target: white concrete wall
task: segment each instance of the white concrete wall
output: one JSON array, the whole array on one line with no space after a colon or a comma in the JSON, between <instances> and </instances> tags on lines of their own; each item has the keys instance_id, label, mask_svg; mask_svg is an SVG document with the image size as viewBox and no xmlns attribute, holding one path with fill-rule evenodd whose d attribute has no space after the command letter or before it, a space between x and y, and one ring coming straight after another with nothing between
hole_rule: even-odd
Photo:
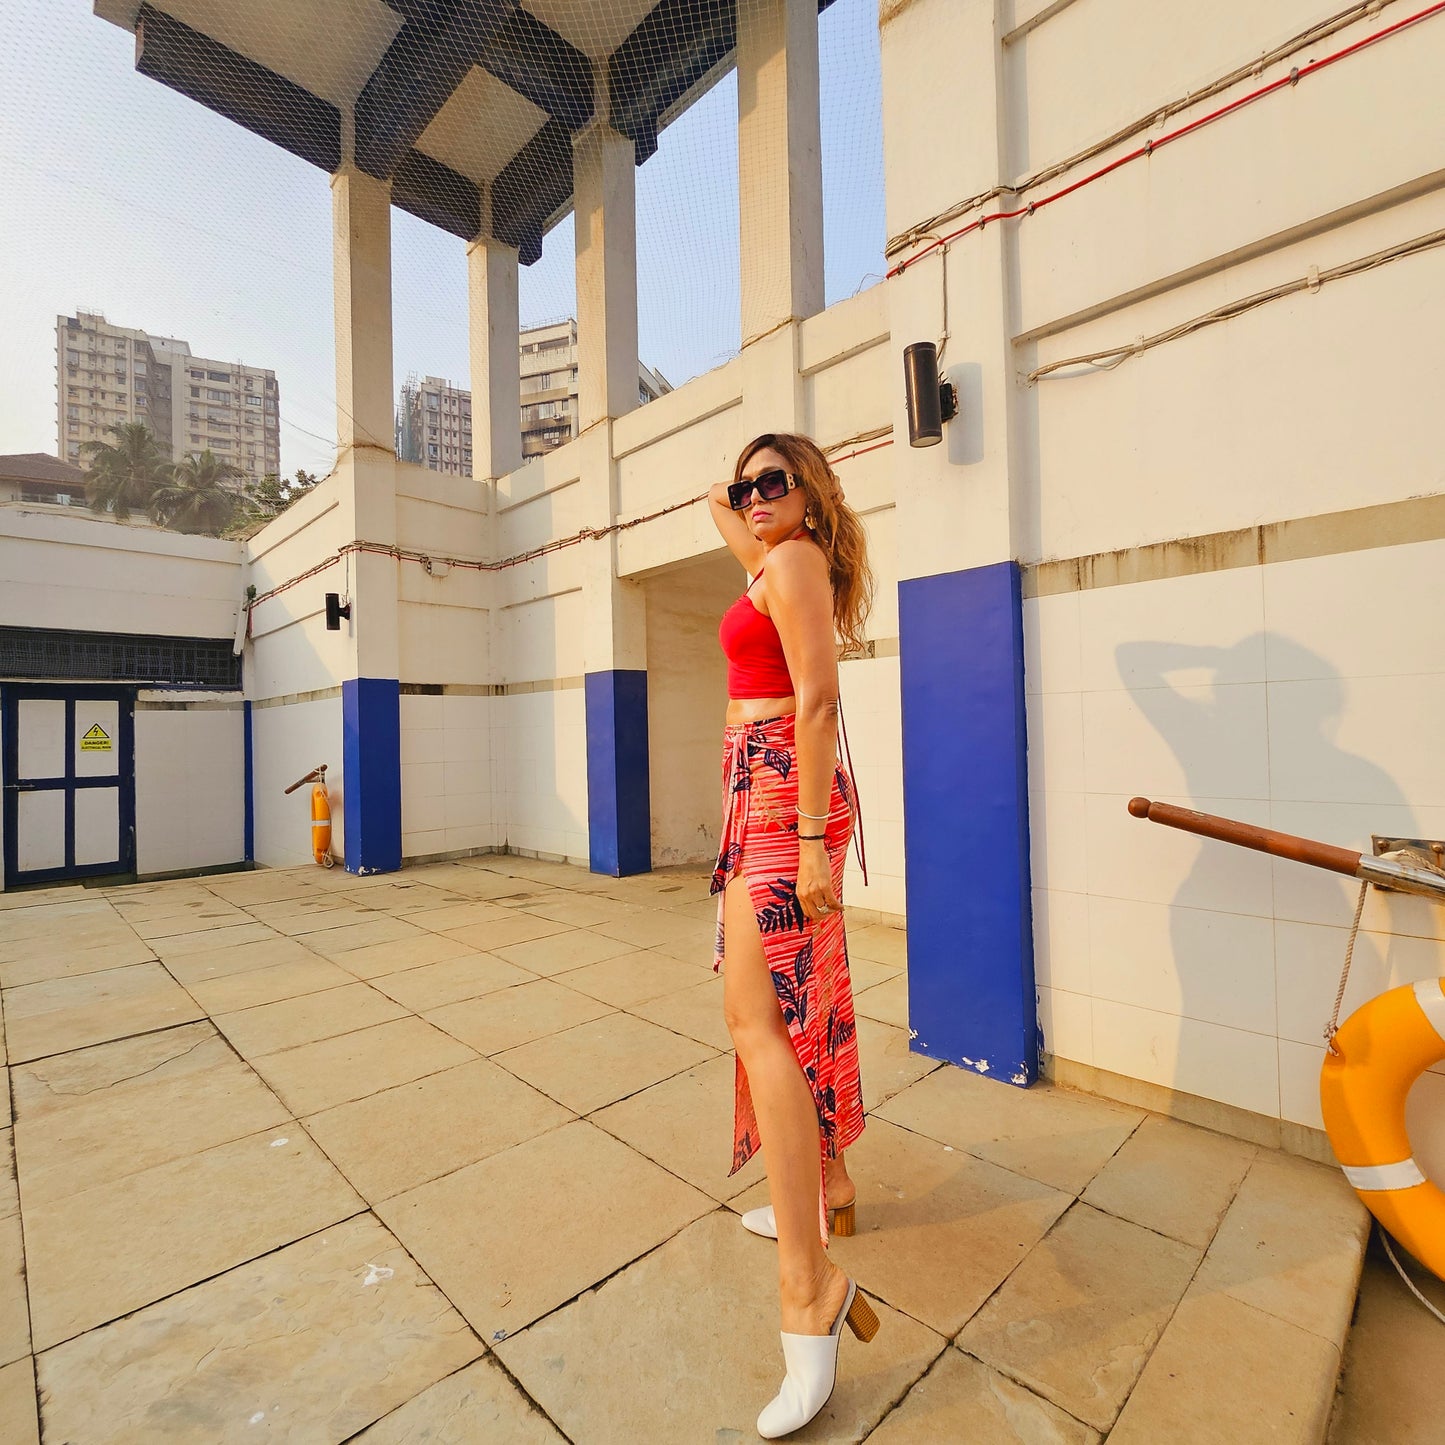
<instances>
[{"instance_id":1,"label":"white concrete wall","mask_svg":"<svg viewBox=\"0 0 1445 1445\"><path fill-rule=\"evenodd\" d=\"M721 737L727 698L727 668L717 639L720 618L746 585L746 575L729 553L720 550L707 559L655 575L647 580L648 718L653 867L690 863L711 866L716 859L721 825Z\"/></svg>"},{"instance_id":2,"label":"white concrete wall","mask_svg":"<svg viewBox=\"0 0 1445 1445\"><path fill-rule=\"evenodd\" d=\"M286 796L284 789L318 765L325 762L332 813L332 853L339 867L345 852L345 796L342 765L342 703L338 688L334 694L305 702L253 704L254 855L258 866L289 867L312 863L310 785Z\"/></svg>"},{"instance_id":3,"label":"white concrete wall","mask_svg":"<svg viewBox=\"0 0 1445 1445\"><path fill-rule=\"evenodd\" d=\"M233 637L241 598L242 544L93 518L82 512L31 511L19 506L0 508L0 625L72 630L197 637Z\"/></svg>"},{"instance_id":4,"label":"white concrete wall","mask_svg":"<svg viewBox=\"0 0 1445 1445\"><path fill-rule=\"evenodd\" d=\"M243 702L222 694L200 696L155 690L140 693L135 714L136 872L143 875L239 863L244 860L245 778Z\"/></svg>"}]
</instances>

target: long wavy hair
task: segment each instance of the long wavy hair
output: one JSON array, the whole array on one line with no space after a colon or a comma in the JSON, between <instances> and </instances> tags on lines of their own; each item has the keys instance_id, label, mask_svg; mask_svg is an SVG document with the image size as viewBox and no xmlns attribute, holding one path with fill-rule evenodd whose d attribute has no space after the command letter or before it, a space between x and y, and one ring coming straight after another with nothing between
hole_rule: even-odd
<instances>
[{"instance_id":1,"label":"long wavy hair","mask_svg":"<svg viewBox=\"0 0 1445 1445\"><path fill-rule=\"evenodd\" d=\"M781 456L806 497L811 534L826 555L833 596L833 621L845 658L867 652L863 629L873 601L875 581L867 556L866 536L860 517L843 499L841 485L819 446L807 436L789 433L769 433L756 437L743 450L736 463L733 481L739 481L750 458L762 449L771 449Z\"/></svg>"}]
</instances>

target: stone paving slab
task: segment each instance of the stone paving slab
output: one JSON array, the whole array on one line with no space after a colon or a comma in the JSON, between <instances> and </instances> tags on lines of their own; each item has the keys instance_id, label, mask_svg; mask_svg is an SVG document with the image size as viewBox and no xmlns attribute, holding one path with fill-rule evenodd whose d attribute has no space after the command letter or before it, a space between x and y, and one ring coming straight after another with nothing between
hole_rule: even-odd
<instances>
[{"instance_id":1,"label":"stone paving slab","mask_svg":"<svg viewBox=\"0 0 1445 1445\"><path fill-rule=\"evenodd\" d=\"M400 1194L571 1121L571 1113L488 1060L475 1060L307 1117L304 1126L358 1192L371 1203Z\"/></svg>"},{"instance_id":2,"label":"stone paving slab","mask_svg":"<svg viewBox=\"0 0 1445 1445\"><path fill-rule=\"evenodd\" d=\"M364 1203L301 1128L293 1123L107 1182L26 1213L25 1247L33 1333L37 1352L361 1211Z\"/></svg>"},{"instance_id":3,"label":"stone paving slab","mask_svg":"<svg viewBox=\"0 0 1445 1445\"><path fill-rule=\"evenodd\" d=\"M474 1059L476 1052L424 1021L409 1015L390 1022L259 1057L250 1062L296 1117L304 1117Z\"/></svg>"},{"instance_id":4,"label":"stone paving slab","mask_svg":"<svg viewBox=\"0 0 1445 1445\"><path fill-rule=\"evenodd\" d=\"M341 987L214 1016L215 1023L239 1054L247 1059L292 1048L408 1017L409 1011L367 984L350 980Z\"/></svg>"},{"instance_id":5,"label":"stone paving slab","mask_svg":"<svg viewBox=\"0 0 1445 1445\"><path fill-rule=\"evenodd\" d=\"M712 1056L711 1048L626 1013L608 1016L495 1055L495 1062L579 1114L586 1114L676 1074Z\"/></svg>"},{"instance_id":6,"label":"stone paving slab","mask_svg":"<svg viewBox=\"0 0 1445 1445\"><path fill-rule=\"evenodd\" d=\"M558 981L577 991L599 999L618 1008L627 1008L695 985L708 977L696 964L676 960L659 953L644 950L630 953L559 974Z\"/></svg>"},{"instance_id":7,"label":"stone paving slab","mask_svg":"<svg viewBox=\"0 0 1445 1445\"><path fill-rule=\"evenodd\" d=\"M412 1012L422 1013L534 980L536 975L492 955L483 953L464 953L456 957L374 977L371 985Z\"/></svg>"},{"instance_id":8,"label":"stone paving slab","mask_svg":"<svg viewBox=\"0 0 1445 1445\"><path fill-rule=\"evenodd\" d=\"M92 1067L86 1092L71 1096L68 1107L33 1113L26 1102L42 1091L41 1064L15 1070L21 1115L14 1132L28 1206L64 1200L94 1187L286 1124L290 1116L277 1098L207 1025L191 1025L184 1029L107 1044L83 1051ZM164 1042L171 1033L192 1038L205 1029L184 1060L194 1067L157 1074L145 1070L158 1051L151 1040ZM81 1069L68 1073L72 1088ZM118 1081L107 1087L102 1081L108 1077Z\"/></svg>"},{"instance_id":9,"label":"stone paving slab","mask_svg":"<svg viewBox=\"0 0 1445 1445\"><path fill-rule=\"evenodd\" d=\"M1314 1334L1342 1350L1353 1308L1371 1221L1340 1171L1283 1155L1261 1152L1255 1159L1221 1225L1196 1282L1200 1291L1223 1292L1264 1312Z\"/></svg>"},{"instance_id":10,"label":"stone paving slab","mask_svg":"<svg viewBox=\"0 0 1445 1445\"><path fill-rule=\"evenodd\" d=\"M365 979L372 979L408 969L471 955L477 952L464 944L441 935L425 932L403 940L394 940L349 950L340 956L342 966L353 975Z\"/></svg>"},{"instance_id":11,"label":"stone paving slab","mask_svg":"<svg viewBox=\"0 0 1445 1445\"><path fill-rule=\"evenodd\" d=\"M185 985L194 999L213 1017L336 988L354 981L354 975L324 959L306 958L237 973L224 978L196 981Z\"/></svg>"},{"instance_id":12,"label":"stone paving slab","mask_svg":"<svg viewBox=\"0 0 1445 1445\"><path fill-rule=\"evenodd\" d=\"M159 963L145 963L78 976L24 985L4 991L9 1061L19 1063L146 1031L160 1030L205 1018L205 1012Z\"/></svg>"},{"instance_id":13,"label":"stone paving slab","mask_svg":"<svg viewBox=\"0 0 1445 1445\"><path fill-rule=\"evenodd\" d=\"M960 1347L1101 1431L1111 1427L1196 1271L1202 1251L1077 1203L957 1337Z\"/></svg>"},{"instance_id":14,"label":"stone paving slab","mask_svg":"<svg viewBox=\"0 0 1445 1445\"><path fill-rule=\"evenodd\" d=\"M1191 1291L1171 1322L1109 1436L1110 1445L1219 1445L1223 1442L1297 1442L1301 1445L1317 1445L1324 1440L1340 1365L1339 1351L1319 1336L1278 1319L1226 1294Z\"/></svg>"},{"instance_id":15,"label":"stone paving slab","mask_svg":"<svg viewBox=\"0 0 1445 1445\"><path fill-rule=\"evenodd\" d=\"M292 964L313 964L319 960L303 944L279 934L261 940L224 945L165 960L167 971L185 987L217 980L253 971Z\"/></svg>"},{"instance_id":16,"label":"stone paving slab","mask_svg":"<svg viewBox=\"0 0 1445 1445\"><path fill-rule=\"evenodd\" d=\"M1081 1196L1086 1203L1201 1249L1209 1244L1258 1151L1255 1146L1170 1119L1152 1117L1146 1119L1093 1179Z\"/></svg>"},{"instance_id":17,"label":"stone paving slab","mask_svg":"<svg viewBox=\"0 0 1445 1445\"><path fill-rule=\"evenodd\" d=\"M1067 1194L881 1120L872 1120L848 1162L858 1190L855 1237L836 1239L832 1246L837 1262L867 1289L945 1336L953 1337L1039 1242L1073 1200ZM765 1200L746 1195L733 1206L744 1209Z\"/></svg>"},{"instance_id":18,"label":"stone paving slab","mask_svg":"<svg viewBox=\"0 0 1445 1445\"><path fill-rule=\"evenodd\" d=\"M488 1344L515 1333L663 1242L714 1206L714 1202L588 1123L578 1121L378 1205L376 1211Z\"/></svg>"},{"instance_id":19,"label":"stone paving slab","mask_svg":"<svg viewBox=\"0 0 1445 1445\"><path fill-rule=\"evenodd\" d=\"M721 1203L734 1197L764 1180L763 1157L757 1153L740 1172L730 1175L735 1082L735 1058L730 1054L712 1059L593 1114L590 1121Z\"/></svg>"},{"instance_id":20,"label":"stone paving slab","mask_svg":"<svg viewBox=\"0 0 1445 1445\"><path fill-rule=\"evenodd\" d=\"M630 1005L629 1011L674 1032L695 1039L720 1051L732 1050L732 1043L723 1015L722 978L709 972L701 975L703 981L640 1004Z\"/></svg>"},{"instance_id":21,"label":"stone paving slab","mask_svg":"<svg viewBox=\"0 0 1445 1445\"><path fill-rule=\"evenodd\" d=\"M943 1442L965 1442L969 1445L1096 1445L1104 1438L1096 1431L959 1349L949 1349L869 1438L870 1445L939 1445ZM1151 1445L1164 1445L1171 1437L1161 1436Z\"/></svg>"},{"instance_id":22,"label":"stone paving slab","mask_svg":"<svg viewBox=\"0 0 1445 1445\"><path fill-rule=\"evenodd\" d=\"M12 988L27 984L91 974L128 965L154 961L155 955L148 944L127 929L110 941L79 947L50 942L38 947L35 952L0 965L0 987Z\"/></svg>"},{"instance_id":23,"label":"stone paving slab","mask_svg":"<svg viewBox=\"0 0 1445 1445\"><path fill-rule=\"evenodd\" d=\"M612 1013L612 1007L546 979L540 979L475 999L429 1011L427 1018L483 1055L493 1055Z\"/></svg>"},{"instance_id":24,"label":"stone paving slab","mask_svg":"<svg viewBox=\"0 0 1445 1445\"><path fill-rule=\"evenodd\" d=\"M590 1445L697 1445L697 1441L754 1441L756 1415L777 1390L783 1375L772 1245L746 1233L730 1213L712 1212L624 1273L495 1348L503 1363L572 1439ZM944 1348L943 1338L878 1300L879 1334L866 1346L844 1330L837 1388L823 1412L811 1425L788 1438L799 1441L861 1441Z\"/></svg>"},{"instance_id":25,"label":"stone paving slab","mask_svg":"<svg viewBox=\"0 0 1445 1445\"><path fill-rule=\"evenodd\" d=\"M538 975L552 976L607 960L632 954L637 951L632 943L609 938L585 929L566 932L560 931L565 925L555 925L559 931L532 938L500 942L495 950L499 956Z\"/></svg>"},{"instance_id":26,"label":"stone paving slab","mask_svg":"<svg viewBox=\"0 0 1445 1445\"><path fill-rule=\"evenodd\" d=\"M1041 1083L1028 1090L1005 1087L964 1069L940 1069L880 1108L878 1116L1075 1195L1084 1189L1145 1118L1144 1112Z\"/></svg>"},{"instance_id":27,"label":"stone paving slab","mask_svg":"<svg viewBox=\"0 0 1445 1445\"><path fill-rule=\"evenodd\" d=\"M474 1445L485 1441L508 1445L568 1445L565 1438L493 1360L484 1357L422 1392L389 1416L355 1436L350 1445Z\"/></svg>"},{"instance_id":28,"label":"stone paving slab","mask_svg":"<svg viewBox=\"0 0 1445 1445\"><path fill-rule=\"evenodd\" d=\"M33 1358L27 1354L0 1369L0 1437L9 1445L39 1445L40 1440Z\"/></svg>"},{"instance_id":29,"label":"stone paving slab","mask_svg":"<svg viewBox=\"0 0 1445 1445\"><path fill-rule=\"evenodd\" d=\"M235 1442L271 1439L340 1442L482 1354L482 1344L393 1238L370 1215L340 1223L44 1353L38 1361L47 1439L153 1445L160 1441Z\"/></svg>"}]
</instances>

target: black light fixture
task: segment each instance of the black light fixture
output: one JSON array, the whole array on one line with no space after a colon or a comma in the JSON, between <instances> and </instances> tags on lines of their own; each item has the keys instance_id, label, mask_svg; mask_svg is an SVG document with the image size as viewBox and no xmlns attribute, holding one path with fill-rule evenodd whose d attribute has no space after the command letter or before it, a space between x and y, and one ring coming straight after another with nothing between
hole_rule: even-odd
<instances>
[{"instance_id":1,"label":"black light fixture","mask_svg":"<svg viewBox=\"0 0 1445 1445\"><path fill-rule=\"evenodd\" d=\"M351 617L351 603L349 599L343 606L338 593L325 593L325 607L326 629L330 631L339 631L343 617L349 621Z\"/></svg>"},{"instance_id":2,"label":"black light fixture","mask_svg":"<svg viewBox=\"0 0 1445 1445\"><path fill-rule=\"evenodd\" d=\"M910 447L923 447L935 445L942 440L942 424L958 414L957 391L951 382L939 380L937 345L932 342L916 342L904 349L904 370Z\"/></svg>"}]
</instances>

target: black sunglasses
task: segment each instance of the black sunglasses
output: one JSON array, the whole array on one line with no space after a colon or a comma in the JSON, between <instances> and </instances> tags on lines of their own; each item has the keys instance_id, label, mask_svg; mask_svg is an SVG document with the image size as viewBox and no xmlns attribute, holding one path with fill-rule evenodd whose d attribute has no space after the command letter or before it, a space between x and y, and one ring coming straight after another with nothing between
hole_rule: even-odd
<instances>
[{"instance_id":1,"label":"black sunglasses","mask_svg":"<svg viewBox=\"0 0 1445 1445\"><path fill-rule=\"evenodd\" d=\"M747 508L751 503L755 492L762 501L778 501L799 484L796 477L778 468L761 473L756 478L728 484L727 492L730 509L737 511Z\"/></svg>"}]
</instances>

